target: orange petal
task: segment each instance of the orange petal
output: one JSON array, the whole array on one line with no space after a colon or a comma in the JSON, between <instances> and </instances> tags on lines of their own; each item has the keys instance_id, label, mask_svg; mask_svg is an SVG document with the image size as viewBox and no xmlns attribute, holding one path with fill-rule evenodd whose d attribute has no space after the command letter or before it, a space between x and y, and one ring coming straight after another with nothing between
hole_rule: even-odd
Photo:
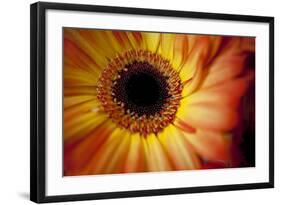
<instances>
[{"instance_id":1,"label":"orange petal","mask_svg":"<svg viewBox=\"0 0 281 205\"><path fill-rule=\"evenodd\" d=\"M100 70L104 68L107 65L108 61L105 54L101 52L101 51L97 46L97 45L90 42L88 38L84 38L86 37L80 33L78 29L66 28L68 29L64 29L64 38L69 40L79 46L79 48L91 58L95 63Z\"/></svg>"},{"instance_id":2,"label":"orange petal","mask_svg":"<svg viewBox=\"0 0 281 205\"><path fill-rule=\"evenodd\" d=\"M95 76L98 76L100 72L100 69L90 55L79 47L80 46L79 42L75 42L75 43L71 41L67 38L65 36L64 41L64 68L68 68L68 67L76 69L79 69Z\"/></svg>"},{"instance_id":3,"label":"orange petal","mask_svg":"<svg viewBox=\"0 0 281 205\"><path fill-rule=\"evenodd\" d=\"M185 82L189 80L193 77L196 72L196 70L202 68L205 64L208 59L208 55L211 44L210 43L210 39L206 36L197 36L199 37L195 38L195 42L191 50L185 63L180 69L180 76L183 82Z\"/></svg>"},{"instance_id":4,"label":"orange petal","mask_svg":"<svg viewBox=\"0 0 281 205\"><path fill-rule=\"evenodd\" d=\"M242 37L241 48L243 50L253 52L255 51L255 37Z\"/></svg>"},{"instance_id":5,"label":"orange petal","mask_svg":"<svg viewBox=\"0 0 281 205\"><path fill-rule=\"evenodd\" d=\"M240 101L240 99L244 94L249 85L252 75L250 74L242 78L238 78L234 80L226 82L226 83L213 86L213 87L205 89L202 88L187 97L187 100L184 102L187 107L190 105L195 104L205 103L214 104L225 106L228 106L233 109L237 109L236 108Z\"/></svg>"},{"instance_id":6,"label":"orange petal","mask_svg":"<svg viewBox=\"0 0 281 205\"><path fill-rule=\"evenodd\" d=\"M189 133L195 133L196 131L196 129L190 125L185 121L184 121L179 118L178 118L174 121L174 125L178 128L181 129L186 132Z\"/></svg>"},{"instance_id":7,"label":"orange petal","mask_svg":"<svg viewBox=\"0 0 281 205\"><path fill-rule=\"evenodd\" d=\"M192 127L196 129L198 128L219 131L227 131L235 127L238 121L238 114L235 110L228 106L224 106L220 104L206 103L197 103L195 104L191 104L187 106L181 106L181 110L179 110L178 115L177 113L178 118L184 121ZM187 100L189 99L184 99Z\"/></svg>"},{"instance_id":8,"label":"orange petal","mask_svg":"<svg viewBox=\"0 0 281 205\"><path fill-rule=\"evenodd\" d=\"M175 34L175 38L173 52L174 52L173 55L172 65L176 70L180 70L181 66L186 62L189 52L188 54L188 39L186 35L184 34Z\"/></svg>"},{"instance_id":9,"label":"orange petal","mask_svg":"<svg viewBox=\"0 0 281 205\"><path fill-rule=\"evenodd\" d=\"M234 55L228 54L230 55L223 55L216 58L216 59L210 67L207 72L206 78L204 80L202 84L202 88L210 87L219 84L223 83L232 79L239 75L242 71L244 67L245 57L241 55Z\"/></svg>"},{"instance_id":10,"label":"orange petal","mask_svg":"<svg viewBox=\"0 0 281 205\"><path fill-rule=\"evenodd\" d=\"M120 130L122 129L116 127L107 138L105 142L101 145L99 147L96 151L92 156L91 160L89 161L83 171L84 174L99 174L114 173L118 173L121 169L121 165L124 166L125 157L124 153L128 152L128 135L129 133L125 130ZM120 164L120 167L117 162L118 162L119 160Z\"/></svg>"},{"instance_id":11,"label":"orange petal","mask_svg":"<svg viewBox=\"0 0 281 205\"><path fill-rule=\"evenodd\" d=\"M138 49L144 49L145 47L145 43L143 39L142 38L141 32L126 32L127 36L132 47L132 48L137 50Z\"/></svg>"},{"instance_id":12,"label":"orange petal","mask_svg":"<svg viewBox=\"0 0 281 205\"><path fill-rule=\"evenodd\" d=\"M144 153L142 145L142 136L141 136L137 133L130 136L130 139L131 137L129 152L128 150L126 161L123 172L136 172L145 171L146 169L144 157Z\"/></svg>"},{"instance_id":13,"label":"orange petal","mask_svg":"<svg viewBox=\"0 0 281 205\"><path fill-rule=\"evenodd\" d=\"M115 41L118 42L119 45L123 50L124 51L134 48L133 46L134 46L131 42L126 33L127 32L121 31L112 31Z\"/></svg>"},{"instance_id":14,"label":"orange petal","mask_svg":"<svg viewBox=\"0 0 281 205\"><path fill-rule=\"evenodd\" d=\"M222 36L210 36L209 35L210 39L211 46L209 54L208 61L212 60L218 52L220 48L223 38Z\"/></svg>"},{"instance_id":15,"label":"orange petal","mask_svg":"<svg viewBox=\"0 0 281 205\"><path fill-rule=\"evenodd\" d=\"M99 149L106 141L109 137L113 131L115 127L115 125L109 121L107 121L102 124L94 129L87 135L81 140L71 142L66 140L64 142L64 166L65 174L68 175L73 175L90 174L83 172L83 171L94 155Z\"/></svg>"},{"instance_id":16,"label":"orange petal","mask_svg":"<svg viewBox=\"0 0 281 205\"><path fill-rule=\"evenodd\" d=\"M221 133L222 132L217 132L198 130L196 134L192 135L188 134L184 134L185 138L190 142L200 156L202 158L209 161L218 161L229 162L230 158L230 152L231 138L229 135Z\"/></svg>"}]
</instances>

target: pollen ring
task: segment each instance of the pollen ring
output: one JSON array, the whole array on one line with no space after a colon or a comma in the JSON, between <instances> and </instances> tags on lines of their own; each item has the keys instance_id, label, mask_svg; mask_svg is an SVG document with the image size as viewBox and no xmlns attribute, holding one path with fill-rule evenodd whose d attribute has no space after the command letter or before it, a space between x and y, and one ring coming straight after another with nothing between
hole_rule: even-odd
<instances>
[{"instance_id":1,"label":"pollen ring","mask_svg":"<svg viewBox=\"0 0 281 205\"><path fill-rule=\"evenodd\" d=\"M144 136L152 133L156 134L163 130L165 127L173 122L178 108L180 104L182 89L182 84L178 72L174 70L168 60L159 55L149 51L139 50L130 50L119 55L111 60L101 74L98 81L97 93L97 97L101 104L103 109L108 115L110 119L116 123L119 127L127 129L132 133L139 133Z\"/></svg>"}]
</instances>

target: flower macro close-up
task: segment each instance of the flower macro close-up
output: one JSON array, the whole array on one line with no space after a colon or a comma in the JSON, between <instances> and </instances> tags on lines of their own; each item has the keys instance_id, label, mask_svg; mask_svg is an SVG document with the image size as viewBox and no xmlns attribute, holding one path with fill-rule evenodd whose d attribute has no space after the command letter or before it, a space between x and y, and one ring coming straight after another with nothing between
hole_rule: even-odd
<instances>
[{"instance_id":1,"label":"flower macro close-up","mask_svg":"<svg viewBox=\"0 0 281 205\"><path fill-rule=\"evenodd\" d=\"M244 167L255 166L254 158L255 118L255 38L251 37L147 32L102 30L73 28L63 28L64 43L63 48L64 128L64 147L63 168L65 176L127 173L138 172L150 172Z\"/></svg>"}]
</instances>

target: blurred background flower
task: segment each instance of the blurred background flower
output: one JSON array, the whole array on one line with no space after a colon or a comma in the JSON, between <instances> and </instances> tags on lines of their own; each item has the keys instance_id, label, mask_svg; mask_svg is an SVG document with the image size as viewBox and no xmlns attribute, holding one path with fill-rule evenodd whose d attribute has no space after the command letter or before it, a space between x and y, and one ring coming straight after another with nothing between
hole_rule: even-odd
<instances>
[{"instance_id":1,"label":"blurred background flower","mask_svg":"<svg viewBox=\"0 0 281 205\"><path fill-rule=\"evenodd\" d=\"M250 166L254 166L254 103L255 39L250 37L242 37L199 35L119 31L64 28L64 175L83 175L115 173L183 170Z\"/></svg>"}]
</instances>

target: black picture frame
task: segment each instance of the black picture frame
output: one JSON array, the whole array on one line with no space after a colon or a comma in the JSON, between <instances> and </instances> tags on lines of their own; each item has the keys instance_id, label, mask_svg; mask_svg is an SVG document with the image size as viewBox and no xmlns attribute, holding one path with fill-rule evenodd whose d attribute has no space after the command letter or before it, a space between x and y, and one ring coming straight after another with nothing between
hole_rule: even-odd
<instances>
[{"instance_id":1,"label":"black picture frame","mask_svg":"<svg viewBox=\"0 0 281 205\"><path fill-rule=\"evenodd\" d=\"M251 189L270 188L274 188L274 17L240 15L209 13L180 11L139 8L114 7L104 6L75 4L55 3L39 2L31 5L30 10L30 61L31 65L30 72L30 127L30 199L35 202L39 203L67 201L104 199L114 198L133 197L161 195L180 194L204 192L239 190ZM234 184L214 186L160 189L116 192L98 193L78 194L70 195L46 196L46 178L45 153L46 129L45 125L46 109L46 83L45 76L46 72L45 63L46 13L47 9L59 10L110 13L145 15L165 17L163 16L186 18L223 20L236 21L259 22L269 24L269 108L269 181L260 183L238 184Z\"/></svg>"}]
</instances>

